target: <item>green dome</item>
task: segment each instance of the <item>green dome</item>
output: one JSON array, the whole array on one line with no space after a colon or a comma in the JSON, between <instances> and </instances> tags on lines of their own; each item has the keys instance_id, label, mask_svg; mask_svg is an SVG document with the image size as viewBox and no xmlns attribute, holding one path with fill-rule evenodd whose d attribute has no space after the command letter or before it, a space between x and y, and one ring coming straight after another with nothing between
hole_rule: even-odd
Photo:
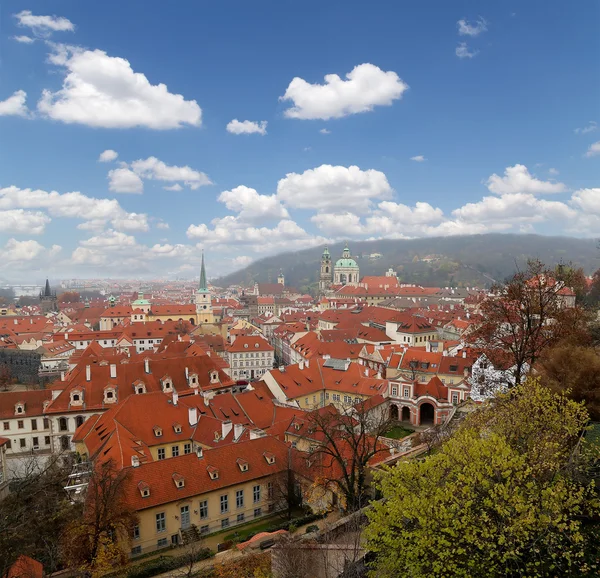
<instances>
[{"instance_id":1,"label":"green dome","mask_svg":"<svg viewBox=\"0 0 600 578\"><path fill-rule=\"evenodd\" d=\"M344 258L338 259L335 264L335 267L350 268L357 268L358 270L358 266L355 260L350 258L349 259Z\"/></svg>"}]
</instances>

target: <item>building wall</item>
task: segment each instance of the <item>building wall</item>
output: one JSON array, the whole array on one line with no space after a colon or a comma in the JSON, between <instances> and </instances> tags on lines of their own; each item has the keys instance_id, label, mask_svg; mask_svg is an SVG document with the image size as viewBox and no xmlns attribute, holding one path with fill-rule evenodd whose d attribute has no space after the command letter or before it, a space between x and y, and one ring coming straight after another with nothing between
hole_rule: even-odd
<instances>
[{"instance_id":1,"label":"building wall","mask_svg":"<svg viewBox=\"0 0 600 578\"><path fill-rule=\"evenodd\" d=\"M17 379L19 383L28 384L35 384L39 383L38 372L40 368L41 354L33 351L29 351L10 349L0 349L0 365L6 365L10 371L12 378Z\"/></svg>"},{"instance_id":2,"label":"building wall","mask_svg":"<svg viewBox=\"0 0 600 578\"><path fill-rule=\"evenodd\" d=\"M274 351L254 351L252 352L228 353L228 361L230 368L230 375L234 380L247 379L256 379L261 378L268 371L273 368L274 358Z\"/></svg>"}]
</instances>

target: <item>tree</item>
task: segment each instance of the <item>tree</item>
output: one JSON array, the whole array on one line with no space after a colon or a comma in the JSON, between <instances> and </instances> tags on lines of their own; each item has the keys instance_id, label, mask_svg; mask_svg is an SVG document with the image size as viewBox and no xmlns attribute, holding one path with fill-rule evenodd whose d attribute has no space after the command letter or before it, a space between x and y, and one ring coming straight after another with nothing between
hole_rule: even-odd
<instances>
[{"instance_id":1,"label":"tree","mask_svg":"<svg viewBox=\"0 0 600 578\"><path fill-rule=\"evenodd\" d=\"M597 534L589 531L588 522L593 521L596 529L600 508L594 482L588 477L599 452L583 449L580 440L588 418L584 407L561 394L555 394L535 380L529 380L467 418L439 452L423 460L399 463L382 474L378 482L384 498L367 513L370 523L366 531L369 549L376 555L372 574L379 577L406 576L417 578L450 576L475 578L492 577L597 576L600 568L597 556Z\"/></svg>"},{"instance_id":2,"label":"tree","mask_svg":"<svg viewBox=\"0 0 600 578\"><path fill-rule=\"evenodd\" d=\"M190 334L192 330L192 326L188 321L180 320L176 323L175 328L175 330L176 334L184 336Z\"/></svg>"},{"instance_id":3,"label":"tree","mask_svg":"<svg viewBox=\"0 0 600 578\"><path fill-rule=\"evenodd\" d=\"M533 367L544 350L569 336L578 336L582 340L589 321L589 314L579 306L571 307L566 306L562 292L564 285L555 280L553 271L548 271L540 261L529 261L526 271L518 271L503 285L495 285L491 290L490 296L481 303L481 312L483 320L469 336L470 343L481 349L492 363L498 363L511 369L512 376L506 385L512 386L520 384L529 368Z\"/></svg>"},{"instance_id":4,"label":"tree","mask_svg":"<svg viewBox=\"0 0 600 578\"><path fill-rule=\"evenodd\" d=\"M10 386L14 381L9 367L5 362L0 365L0 391L8 391Z\"/></svg>"},{"instance_id":5,"label":"tree","mask_svg":"<svg viewBox=\"0 0 600 578\"><path fill-rule=\"evenodd\" d=\"M310 460L316 464L319 473L318 484L325 489L330 489L343 496L346 509L353 511L366 505L368 498L368 485L371 466L382 453L390 451L388 447L381 442L384 433L388 431L392 424L384 407L371 408L368 400L357 404L345 413L339 413L333 405L311 412L306 419L307 429L306 440L310 443L314 442Z\"/></svg>"},{"instance_id":6,"label":"tree","mask_svg":"<svg viewBox=\"0 0 600 578\"><path fill-rule=\"evenodd\" d=\"M67 291L58 295L58 303L76 303L80 302L80 294L76 291Z\"/></svg>"},{"instance_id":7,"label":"tree","mask_svg":"<svg viewBox=\"0 0 600 578\"><path fill-rule=\"evenodd\" d=\"M71 565L78 567L94 576L99 576L115 566L126 564L128 557L128 543L137 519L135 513L125 504L123 491L129 472L125 470L118 471L111 459L100 463L96 463L86 491L82 516L71 523L65 532L63 544L65 560Z\"/></svg>"}]
</instances>

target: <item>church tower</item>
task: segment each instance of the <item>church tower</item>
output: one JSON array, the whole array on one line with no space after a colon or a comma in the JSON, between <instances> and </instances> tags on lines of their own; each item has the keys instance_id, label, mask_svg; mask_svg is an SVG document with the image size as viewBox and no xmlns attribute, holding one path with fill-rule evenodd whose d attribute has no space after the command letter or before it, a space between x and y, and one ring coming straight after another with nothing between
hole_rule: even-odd
<instances>
[{"instance_id":1,"label":"church tower","mask_svg":"<svg viewBox=\"0 0 600 578\"><path fill-rule=\"evenodd\" d=\"M277 283L283 286L285 286L285 279L283 271L280 269L277 279Z\"/></svg>"},{"instance_id":2,"label":"church tower","mask_svg":"<svg viewBox=\"0 0 600 578\"><path fill-rule=\"evenodd\" d=\"M321 293L328 291L331 285L333 278L333 271L332 267L331 256L329 252L328 247L326 246L322 255L321 262L319 282L319 289Z\"/></svg>"},{"instance_id":3,"label":"church tower","mask_svg":"<svg viewBox=\"0 0 600 578\"><path fill-rule=\"evenodd\" d=\"M58 312L58 305L56 292L51 290L48 278L46 281L45 288L40 294L40 306L43 314L50 312Z\"/></svg>"},{"instance_id":4,"label":"church tower","mask_svg":"<svg viewBox=\"0 0 600 578\"><path fill-rule=\"evenodd\" d=\"M199 286L195 296L196 312L197 324L206 323L214 323L214 318L211 300L211 295L208 289L205 268L204 257L204 253L202 253L201 269Z\"/></svg>"}]
</instances>

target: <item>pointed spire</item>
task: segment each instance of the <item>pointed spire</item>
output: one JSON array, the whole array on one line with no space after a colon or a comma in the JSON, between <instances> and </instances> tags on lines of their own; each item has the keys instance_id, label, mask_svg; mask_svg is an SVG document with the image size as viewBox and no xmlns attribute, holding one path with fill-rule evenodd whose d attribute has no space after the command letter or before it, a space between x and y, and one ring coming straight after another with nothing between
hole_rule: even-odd
<instances>
[{"instance_id":1,"label":"pointed spire","mask_svg":"<svg viewBox=\"0 0 600 578\"><path fill-rule=\"evenodd\" d=\"M208 290L206 278L205 266L204 257L204 253L202 250L202 254L201 269L199 287L199 291L207 292Z\"/></svg>"},{"instance_id":2,"label":"pointed spire","mask_svg":"<svg viewBox=\"0 0 600 578\"><path fill-rule=\"evenodd\" d=\"M48 297L52 296L51 290L48 278L47 277L46 281L44 293L44 296Z\"/></svg>"}]
</instances>

